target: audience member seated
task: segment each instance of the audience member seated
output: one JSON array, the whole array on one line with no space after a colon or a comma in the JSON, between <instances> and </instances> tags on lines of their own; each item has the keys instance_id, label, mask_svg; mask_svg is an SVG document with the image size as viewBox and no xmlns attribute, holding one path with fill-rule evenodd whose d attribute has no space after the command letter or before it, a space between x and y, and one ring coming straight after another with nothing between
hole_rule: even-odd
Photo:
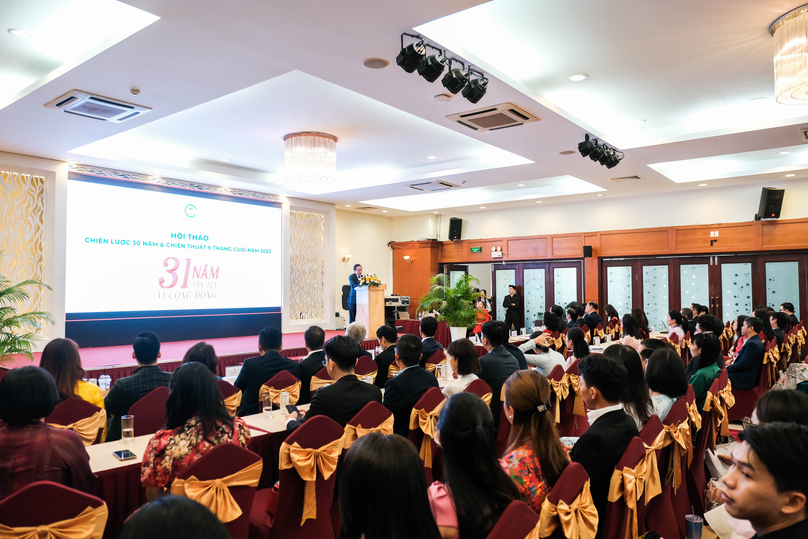
<instances>
[{"instance_id":1,"label":"audience member seated","mask_svg":"<svg viewBox=\"0 0 808 539\"><path fill-rule=\"evenodd\" d=\"M754 311L754 317L758 318L761 321L762 327L760 332L762 340L764 337L767 342L775 340L775 336L770 323L770 314L775 311L770 311L768 307L763 306L762 308L759 308Z\"/></svg>"},{"instance_id":2,"label":"audience member seated","mask_svg":"<svg viewBox=\"0 0 808 539\"><path fill-rule=\"evenodd\" d=\"M603 325L603 321L598 312L599 307L597 301L589 301L585 307L585 314L582 319L583 323L587 325L591 329L589 330L593 330L599 325Z\"/></svg>"},{"instance_id":3,"label":"audience member seated","mask_svg":"<svg viewBox=\"0 0 808 539\"><path fill-rule=\"evenodd\" d=\"M693 358L688 366L688 370L692 367L693 371L688 382L693 386L697 410L702 411L707 394L714 380L720 375L723 359L720 341L714 334L702 333L697 335L693 338L690 350Z\"/></svg>"},{"instance_id":4,"label":"audience member seated","mask_svg":"<svg viewBox=\"0 0 808 539\"><path fill-rule=\"evenodd\" d=\"M778 346L782 346L785 339L785 332L790 331L791 327L787 314L780 312L769 313L769 319L772 331L777 341Z\"/></svg>"},{"instance_id":5,"label":"audience member seated","mask_svg":"<svg viewBox=\"0 0 808 539\"><path fill-rule=\"evenodd\" d=\"M661 348L673 349L672 345L668 342L660 339L645 339L640 342L639 349L638 349L644 372L646 368L648 359L653 352Z\"/></svg>"},{"instance_id":6,"label":"audience member seated","mask_svg":"<svg viewBox=\"0 0 808 539\"><path fill-rule=\"evenodd\" d=\"M740 352L745 342L745 337L742 336L741 332L744 320L747 318L747 315L739 315L736 320L732 321L731 325L734 341L729 351L729 357L735 357Z\"/></svg>"},{"instance_id":7,"label":"audience member seated","mask_svg":"<svg viewBox=\"0 0 808 539\"><path fill-rule=\"evenodd\" d=\"M554 415L551 410L551 387L544 376L533 370L523 370L515 373L509 377L505 384L505 404L506 416L512 426L506 455L500 461L503 468L515 483L521 494L523 500L531 506L536 513L540 513L542 504L544 500L569 462L566 451L560 442L558 434L554 426Z\"/></svg>"},{"instance_id":8,"label":"audience member seated","mask_svg":"<svg viewBox=\"0 0 808 539\"><path fill-rule=\"evenodd\" d=\"M691 307L696 317L697 317L710 314L707 306L695 303L691 305Z\"/></svg>"},{"instance_id":9,"label":"audience member seated","mask_svg":"<svg viewBox=\"0 0 808 539\"><path fill-rule=\"evenodd\" d=\"M440 387L436 376L418 365L422 355L422 343L415 335L407 334L399 338L395 348L395 360L400 370L398 374L386 382L383 405L394 414L394 433L406 437L409 431L410 414L414 405L429 388Z\"/></svg>"},{"instance_id":10,"label":"audience member seated","mask_svg":"<svg viewBox=\"0 0 808 539\"><path fill-rule=\"evenodd\" d=\"M808 450L808 426L774 422L752 427L739 433L742 444L732 452L733 465L723 480L725 487L722 497L726 510L733 518L749 520L758 538L765 539L808 538L808 514L805 509L808 496L808 461L804 458Z\"/></svg>"},{"instance_id":11,"label":"audience member seated","mask_svg":"<svg viewBox=\"0 0 808 539\"><path fill-rule=\"evenodd\" d=\"M616 324L620 324L620 319L619 315L617 311L611 304L607 304L605 308L606 320L606 324L613 322Z\"/></svg>"},{"instance_id":12,"label":"audience member seated","mask_svg":"<svg viewBox=\"0 0 808 539\"><path fill-rule=\"evenodd\" d=\"M569 307L566 311L567 328L571 329L579 327L578 314L577 310L573 307Z\"/></svg>"},{"instance_id":13,"label":"audience member seated","mask_svg":"<svg viewBox=\"0 0 808 539\"><path fill-rule=\"evenodd\" d=\"M476 374L481 369L476 349L473 343L467 339L458 339L450 344L446 351L453 375L453 380L442 391L445 397L448 398L457 393L464 391L469 384L479 378Z\"/></svg>"},{"instance_id":14,"label":"audience member seated","mask_svg":"<svg viewBox=\"0 0 808 539\"><path fill-rule=\"evenodd\" d=\"M508 352L516 359L519 367L519 369L527 369L527 361L525 355L521 349L514 344L510 342L509 337L507 337L503 345ZM509 335L510 331L508 330L508 326L503 322L499 321L498 323L502 324L505 335Z\"/></svg>"},{"instance_id":15,"label":"audience member seated","mask_svg":"<svg viewBox=\"0 0 808 539\"><path fill-rule=\"evenodd\" d=\"M733 389L752 389L758 383L764 358L764 346L759 335L762 328L762 323L760 319L755 317L749 317L743 322L742 333L746 340L745 344L732 363L726 367Z\"/></svg>"},{"instance_id":16,"label":"audience member seated","mask_svg":"<svg viewBox=\"0 0 808 539\"><path fill-rule=\"evenodd\" d=\"M584 332L579 328L571 328L566 335L566 346L568 351L572 351L569 357L565 369L575 361L582 359L590 354L589 346L586 340Z\"/></svg>"},{"instance_id":17,"label":"audience member seated","mask_svg":"<svg viewBox=\"0 0 808 539\"><path fill-rule=\"evenodd\" d=\"M383 390L389 377L389 368L395 361L395 346L397 339L397 330L395 326L385 325L378 328L376 334L380 347L384 350L375 357L377 365L377 374L374 382L376 386Z\"/></svg>"},{"instance_id":18,"label":"audience member seated","mask_svg":"<svg viewBox=\"0 0 808 539\"><path fill-rule=\"evenodd\" d=\"M156 537L164 537L174 539L230 539L230 535L219 519L205 506L188 498L179 496L166 496L145 505L128 518L118 539L140 539Z\"/></svg>"},{"instance_id":19,"label":"audience member seated","mask_svg":"<svg viewBox=\"0 0 808 539\"><path fill-rule=\"evenodd\" d=\"M719 336L724 332L724 324L715 316L708 314L702 314L695 319L695 330L691 335L702 333L712 333Z\"/></svg>"},{"instance_id":20,"label":"audience member seated","mask_svg":"<svg viewBox=\"0 0 808 539\"><path fill-rule=\"evenodd\" d=\"M561 320L553 311L549 311L544 313L542 318L542 322L545 328L543 331L544 333L551 334L557 331L561 331L563 328L561 324Z\"/></svg>"},{"instance_id":21,"label":"audience member seated","mask_svg":"<svg viewBox=\"0 0 808 539\"><path fill-rule=\"evenodd\" d=\"M466 392L453 395L444 405L437 427L436 440L443 449L445 483L435 482L429 488L428 493L434 516L443 538L448 539L459 536L463 539L485 539L511 501L520 499L520 493L516 485L503 470L494 451L494 423L490 410L478 396Z\"/></svg>"},{"instance_id":22,"label":"audience member seated","mask_svg":"<svg viewBox=\"0 0 808 539\"><path fill-rule=\"evenodd\" d=\"M670 310L666 322L669 327L668 336L672 335L676 335L677 339L677 343L681 345L684 339L685 333L683 326L684 320L680 312L674 310Z\"/></svg>"},{"instance_id":23,"label":"audience member seated","mask_svg":"<svg viewBox=\"0 0 808 539\"><path fill-rule=\"evenodd\" d=\"M564 356L549 347L553 344L553 339L549 334L540 332L535 332L527 342L518 348L524 352L530 349L534 349L538 352L534 354L526 354L525 357L527 363L538 368L542 375L548 376L554 367L558 364L565 368L566 362Z\"/></svg>"},{"instance_id":24,"label":"audience member seated","mask_svg":"<svg viewBox=\"0 0 808 539\"><path fill-rule=\"evenodd\" d=\"M644 310L638 307L634 307L631 311L632 316L637 320L639 328L643 338L648 338L651 331L649 325L648 319Z\"/></svg>"},{"instance_id":25,"label":"audience member seated","mask_svg":"<svg viewBox=\"0 0 808 539\"><path fill-rule=\"evenodd\" d=\"M368 357L372 357L372 354L368 351L363 349L362 346L367 336L367 330L364 325L358 322L352 322L346 329L345 336L351 338L359 346L360 352L360 356L363 355Z\"/></svg>"},{"instance_id":26,"label":"audience member seated","mask_svg":"<svg viewBox=\"0 0 808 539\"><path fill-rule=\"evenodd\" d=\"M654 408L647 384L640 356L634 348L625 345L615 344L604 349L603 356L612 359L626 369L627 377L627 384L621 399L624 411L634 420L638 431L644 427L650 416L654 414Z\"/></svg>"},{"instance_id":27,"label":"audience member seated","mask_svg":"<svg viewBox=\"0 0 808 539\"><path fill-rule=\"evenodd\" d=\"M612 473L630 442L638 433L634 420L626 414L620 402L628 378L625 368L612 359L598 355L590 355L579 362L581 394L588 409L588 418L590 426L578 440L570 453L571 460L582 465L590 477L590 487L593 500L599 515L605 515L608 494ZM598 523L598 537L600 537L603 520Z\"/></svg>"},{"instance_id":28,"label":"audience member seated","mask_svg":"<svg viewBox=\"0 0 808 539\"><path fill-rule=\"evenodd\" d=\"M559 326L558 331L561 331L567 327L566 314L564 309L559 305L553 305L550 310L554 314L556 315L559 320Z\"/></svg>"},{"instance_id":29,"label":"audience member seated","mask_svg":"<svg viewBox=\"0 0 808 539\"><path fill-rule=\"evenodd\" d=\"M104 400L106 410L109 418L106 441L115 441L121 439L121 417L127 414L132 405L158 387L168 386L171 378L171 373L164 372L157 365L157 360L161 357L159 336L152 332L142 332L136 337L133 347L133 357L137 362L138 366L131 376L120 378L113 385Z\"/></svg>"},{"instance_id":30,"label":"audience member seated","mask_svg":"<svg viewBox=\"0 0 808 539\"><path fill-rule=\"evenodd\" d=\"M97 385L91 384L82 380L85 373L82 367L78 345L70 339L57 338L49 342L44 349L40 361L40 366L51 374L56 382L60 402L72 398L80 398L100 408L104 408L104 401L101 391Z\"/></svg>"},{"instance_id":31,"label":"audience member seated","mask_svg":"<svg viewBox=\"0 0 808 539\"><path fill-rule=\"evenodd\" d=\"M680 312L683 318L683 322L682 327L686 332L690 332L691 336L695 334L695 323L693 310L687 307L683 307Z\"/></svg>"},{"instance_id":32,"label":"audience member seated","mask_svg":"<svg viewBox=\"0 0 808 539\"><path fill-rule=\"evenodd\" d=\"M231 418L226 408L214 376L203 363L192 362L180 366L173 375L170 386L171 392L166 402L166 425L164 429L157 431L147 446L142 460L141 481L150 500L154 499L167 490L180 472L192 464L218 443L236 443L246 448L250 440L250 430L242 418Z\"/></svg>"},{"instance_id":33,"label":"audience member seated","mask_svg":"<svg viewBox=\"0 0 808 539\"><path fill-rule=\"evenodd\" d=\"M242 417L258 413L260 408L259 403L260 388L266 382L280 372L285 370L300 379L300 367L298 363L288 358L281 356L282 344L282 335L281 330L275 327L265 327L259 334L258 350L260 355L255 357L246 359L234 384L239 389L243 392L242 400L237 414Z\"/></svg>"},{"instance_id":34,"label":"audience member seated","mask_svg":"<svg viewBox=\"0 0 808 539\"><path fill-rule=\"evenodd\" d=\"M660 421L664 421L674 402L680 397L684 396L688 387L688 378L680 356L676 351L668 349L660 349L653 353L649 359L645 375L654 409L654 414L658 416Z\"/></svg>"},{"instance_id":35,"label":"audience member seated","mask_svg":"<svg viewBox=\"0 0 808 539\"><path fill-rule=\"evenodd\" d=\"M310 402L311 398L310 386L312 377L322 369L325 358L325 354L323 350L325 339L325 331L321 328L317 326L310 326L304 333L304 345L308 353L304 359L299 362L299 379L301 383L300 397L298 404L306 404Z\"/></svg>"},{"instance_id":36,"label":"audience member seated","mask_svg":"<svg viewBox=\"0 0 808 539\"><path fill-rule=\"evenodd\" d=\"M637 320L632 314L625 314L622 319L622 325L623 335L622 344L630 346L636 349L638 349L641 342L644 338L640 330L639 322Z\"/></svg>"},{"instance_id":37,"label":"audience member seated","mask_svg":"<svg viewBox=\"0 0 808 539\"><path fill-rule=\"evenodd\" d=\"M420 368L424 368L427 360L438 350L444 350L444 348L434 337L438 327L438 321L436 317L430 316L425 316L420 323L420 334L422 342L422 356L419 361Z\"/></svg>"},{"instance_id":38,"label":"audience member seated","mask_svg":"<svg viewBox=\"0 0 808 539\"><path fill-rule=\"evenodd\" d=\"M500 395L504 383L510 375L520 369L517 360L503 345L508 339L508 333L504 325L496 321L489 321L483 325L482 332L483 337L482 343L488 353L479 359L481 370L477 373L478 377L484 380L492 389L491 411L499 418L500 408Z\"/></svg>"},{"instance_id":39,"label":"audience member seated","mask_svg":"<svg viewBox=\"0 0 808 539\"><path fill-rule=\"evenodd\" d=\"M790 322L792 326L796 326L799 322L798 318L796 317L795 312L794 306L791 302L786 302L781 304L780 308L780 312L783 312L787 314Z\"/></svg>"},{"instance_id":40,"label":"audience member seated","mask_svg":"<svg viewBox=\"0 0 808 539\"><path fill-rule=\"evenodd\" d=\"M56 384L51 374L39 367L27 366L9 371L0 381L0 419L6 424L0 427L0 500L5 498L29 484L38 481L51 481L92 494L95 478L90 468L89 457L80 436L73 431L54 428L42 422L51 413L59 400Z\"/></svg>"},{"instance_id":41,"label":"audience member seated","mask_svg":"<svg viewBox=\"0 0 808 539\"><path fill-rule=\"evenodd\" d=\"M482 300L478 300L476 303L476 309L475 322L476 324L472 331L473 334L476 335L480 333L482 324L492 319L489 311L485 307L485 302Z\"/></svg>"},{"instance_id":42,"label":"audience member seated","mask_svg":"<svg viewBox=\"0 0 808 539\"><path fill-rule=\"evenodd\" d=\"M217 369L219 361L214 348L210 345L203 341L196 344L189 348L183 358L182 363L184 364L194 362L200 363L206 366L215 377L217 374Z\"/></svg>"},{"instance_id":43,"label":"audience member seated","mask_svg":"<svg viewBox=\"0 0 808 539\"><path fill-rule=\"evenodd\" d=\"M423 469L418 452L411 442L397 435L385 436L379 433L372 433L358 439L350 448L340 471L339 486L339 501L341 520L340 539L408 539L415 538L440 539L440 534L431 511Z\"/></svg>"},{"instance_id":44,"label":"audience member seated","mask_svg":"<svg viewBox=\"0 0 808 539\"><path fill-rule=\"evenodd\" d=\"M751 417L751 423L755 425L774 422L796 423L802 425L808 426L808 394L793 389L781 389L783 390L770 391L763 395L758 401Z\"/></svg>"},{"instance_id":45,"label":"audience member seated","mask_svg":"<svg viewBox=\"0 0 808 539\"><path fill-rule=\"evenodd\" d=\"M361 355L361 347L352 339L345 336L335 336L325 343L325 367L334 384L322 387L313 394L309 410L286 415L287 432L292 432L312 416L323 415L333 420L343 427L368 403L372 401L381 403L381 390L374 385L362 382L355 374L356 359Z\"/></svg>"}]
</instances>

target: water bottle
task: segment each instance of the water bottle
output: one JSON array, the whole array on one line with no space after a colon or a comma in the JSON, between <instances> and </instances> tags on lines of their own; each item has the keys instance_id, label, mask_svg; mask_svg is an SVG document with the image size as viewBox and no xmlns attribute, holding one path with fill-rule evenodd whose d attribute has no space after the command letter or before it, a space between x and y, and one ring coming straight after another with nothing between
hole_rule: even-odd
<instances>
[{"instance_id":1,"label":"water bottle","mask_svg":"<svg viewBox=\"0 0 808 539\"><path fill-rule=\"evenodd\" d=\"M601 343L600 337L599 336L595 336L593 340L593 345L595 346L599 346Z\"/></svg>"},{"instance_id":2,"label":"water bottle","mask_svg":"<svg viewBox=\"0 0 808 539\"><path fill-rule=\"evenodd\" d=\"M98 378L99 384L99 388L102 390L109 390L111 385L111 377L108 375L103 375Z\"/></svg>"}]
</instances>

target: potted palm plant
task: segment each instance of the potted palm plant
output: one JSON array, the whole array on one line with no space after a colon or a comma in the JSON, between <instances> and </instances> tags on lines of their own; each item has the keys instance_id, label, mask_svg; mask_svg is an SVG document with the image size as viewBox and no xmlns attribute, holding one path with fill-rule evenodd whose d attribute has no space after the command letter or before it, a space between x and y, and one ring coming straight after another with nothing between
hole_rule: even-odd
<instances>
[{"instance_id":1,"label":"potted palm plant","mask_svg":"<svg viewBox=\"0 0 808 539\"><path fill-rule=\"evenodd\" d=\"M441 273L430 279L431 286L427 294L421 298L419 303L420 309L426 312L437 312L439 321L445 322L450 328L452 341L465 337L469 328L474 326L476 322L476 312L475 301L479 295L472 286L472 282L479 284L479 280L470 275L466 274L457 279L452 286L448 274Z\"/></svg>"}]
</instances>

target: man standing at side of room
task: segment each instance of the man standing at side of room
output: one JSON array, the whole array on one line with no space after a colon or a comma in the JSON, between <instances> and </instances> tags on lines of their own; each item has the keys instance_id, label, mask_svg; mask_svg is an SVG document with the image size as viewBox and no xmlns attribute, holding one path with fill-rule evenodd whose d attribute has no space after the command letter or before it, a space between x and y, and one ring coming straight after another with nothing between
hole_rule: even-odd
<instances>
[{"instance_id":1,"label":"man standing at side of room","mask_svg":"<svg viewBox=\"0 0 808 539\"><path fill-rule=\"evenodd\" d=\"M361 286L361 278L363 270L361 264L355 264L353 268L354 272L349 275L349 280L350 290L347 303L349 308L349 324L355 322L356 316L356 288Z\"/></svg>"},{"instance_id":2,"label":"man standing at side of room","mask_svg":"<svg viewBox=\"0 0 808 539\"><path fill-rule=\"evenodd\" d=\"M518 329L520 325L519 318L519 308L520 298L516 291L515 285L509 285L509 295L505 296L502 305L505 309L505 323L509 332L513 329Z\"/></svg>"}]
</instances>

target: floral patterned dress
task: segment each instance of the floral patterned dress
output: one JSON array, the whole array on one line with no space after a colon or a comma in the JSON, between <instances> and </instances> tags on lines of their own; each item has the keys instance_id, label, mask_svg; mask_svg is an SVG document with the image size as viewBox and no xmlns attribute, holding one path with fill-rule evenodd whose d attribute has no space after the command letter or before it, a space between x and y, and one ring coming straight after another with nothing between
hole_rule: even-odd
<instances>
[{"instance_id":1,"label":"floral patterned dress","mask_svg":"<svg viewBox=\"0 0 808 539\"><path fill-rule=\"evenodd\" d=\"M150 441L143 458L141 470L141 482L144 487L168 487L182 470L189 466L215 445L228 442L246 447L250 440L249 428L242 418L234 418L234 429L220 423L206 439L203 435L202 424L197 415L180 427L158 431Z\"/></svg>"},{"instance_id":2,"label":"floral patterned dress","mask_svg":"<svg viewBox=\"0 0 808 539\"><path fill-rule=\"evenodd\" d=\"M516 484L525 502L529 503L536 513L540 513L542 504L551 489L543 477L538 458L529 444L521 446L500 459L500 463L505 471Z\"/></svg>"}]
</instances>

